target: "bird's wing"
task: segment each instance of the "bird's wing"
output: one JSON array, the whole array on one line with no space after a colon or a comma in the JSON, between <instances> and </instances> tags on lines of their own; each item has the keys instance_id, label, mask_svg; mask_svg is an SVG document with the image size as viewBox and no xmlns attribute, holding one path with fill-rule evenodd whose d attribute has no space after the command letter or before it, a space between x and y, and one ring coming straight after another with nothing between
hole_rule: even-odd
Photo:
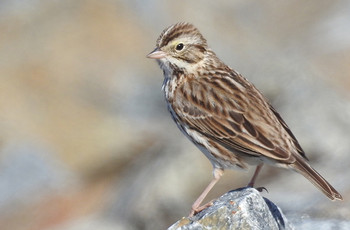
<instances>
[{"instance_id":1,"label":"bird's wing","mask_svg":"<svg viewBox=\"0 0 350 230\"><path fill-rule=\"evenodd\" d=\"M258 90L241 76L240 82L235 81L232 77L225 76L218 78L208 78L194 79L186 81L178 87L174 94L173 109L179 120L184 126L201 134L220 144L229 150L236 151L254 156L262 156L287 163L291 163L295 160L292 153L299 152L303 157L303 153L297 141L285 123L275 110L270 106Z\"/></svg>"}]
</instances>

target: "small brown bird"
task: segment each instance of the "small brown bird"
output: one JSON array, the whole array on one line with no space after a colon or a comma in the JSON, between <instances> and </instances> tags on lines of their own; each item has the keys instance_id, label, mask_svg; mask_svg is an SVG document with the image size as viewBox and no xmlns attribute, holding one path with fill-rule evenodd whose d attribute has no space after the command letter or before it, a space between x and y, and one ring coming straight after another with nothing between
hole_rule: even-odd
<instances>
[{"instance_id":1,"label":"small brown bird","mask_svg":"<svg viewBox=\"0 0 350 230\"><path fill-rule=\"evenodd\" d=\"M342 196L315 170L310 166L304 152L293 134L281 117L254 85L234 70L224 64L208 46L206 40L196 27L188 23L177 23L164 30L159 37L156 44L156 49L149 54L148 58L156 59L164 74L164 82L162 88L165 94L168 110L178 127L206 156L212 162L214 178L192 206L191 216L209 205L200 206L203 200L223 174L224 169L231 169L236 167L246 169L248 164L258 166L248 186L253 186L261 167L265 163L275 166L291 169L300 173L325 194L331 200L342 200Z\"/></svg>"}]
</instances>

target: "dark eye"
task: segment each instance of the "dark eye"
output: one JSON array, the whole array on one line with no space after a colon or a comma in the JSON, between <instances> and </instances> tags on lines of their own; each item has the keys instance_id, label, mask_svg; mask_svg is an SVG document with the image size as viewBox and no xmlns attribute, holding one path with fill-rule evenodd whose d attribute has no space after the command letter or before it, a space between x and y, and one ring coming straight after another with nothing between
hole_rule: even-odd
<instances>
[{"instance_id":1,"label":"dark eye","mask_svg":"<svg viewBox=\"0 0 350 230\"><path fill-rule=\"evenodd\" d=\"M177 44L175 48L177 51L181 51L184 47L184 44L182 43L178 43L180 44Z\"/></svg>"}]
</instances>

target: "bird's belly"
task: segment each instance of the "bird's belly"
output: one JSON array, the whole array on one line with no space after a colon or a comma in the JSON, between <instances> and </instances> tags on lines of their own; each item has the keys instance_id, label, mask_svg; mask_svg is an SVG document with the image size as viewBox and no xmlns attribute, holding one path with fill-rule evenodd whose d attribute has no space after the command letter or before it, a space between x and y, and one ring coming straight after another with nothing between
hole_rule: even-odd
<instances>
[{"instance_id":1,"label":"bird's belly","mask_svg":"<svg viewBox=\"0 0 350 230\"><path fill-rule=\"evenodd\" d=\"M183 127L183 132L200 150L210 161L214 168L229 169L247 169L246 163L253 165L257 165L261 162L258 157L247 157L235 152L233 152L216 143L210 143L210 139L209 141L208 138L193 130ZM248 160L244 158L252 158Z\"/></svg>"}]
</instances>

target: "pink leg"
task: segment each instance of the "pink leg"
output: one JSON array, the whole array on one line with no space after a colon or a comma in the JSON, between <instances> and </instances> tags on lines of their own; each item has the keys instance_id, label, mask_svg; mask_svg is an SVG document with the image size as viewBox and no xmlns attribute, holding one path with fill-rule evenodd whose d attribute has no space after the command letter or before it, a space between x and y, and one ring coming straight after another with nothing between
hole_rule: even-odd
<instances>
[{"instance_id":1,"label":"pink leg","mask_svg":"<svg viewBox=\"0 0 350 230\"><path fill-rule=\"evenodd\" d=\"M211 201L207 204L200 207L199 207L202 202L210 191L219 180L223 174L224 172L223 170L218 168L214 168L213 173L214 177L212 180L202 193L193 204L192 206L192 210L189 216L190 217L208 207L211 205Z\"/></svg>"},{"instance_id":2,"label":"pink leg","mask_svg":"<svg viewBox=\"0 0 350 230\"><path fill-rule=\"evenodd\" d=\"M255 182L259 173L260 172L263 165L263 163L260 163L256 168L256 169L253 176L248 184L248 187L254 187Z\"/></svg>"}]
</instances>

